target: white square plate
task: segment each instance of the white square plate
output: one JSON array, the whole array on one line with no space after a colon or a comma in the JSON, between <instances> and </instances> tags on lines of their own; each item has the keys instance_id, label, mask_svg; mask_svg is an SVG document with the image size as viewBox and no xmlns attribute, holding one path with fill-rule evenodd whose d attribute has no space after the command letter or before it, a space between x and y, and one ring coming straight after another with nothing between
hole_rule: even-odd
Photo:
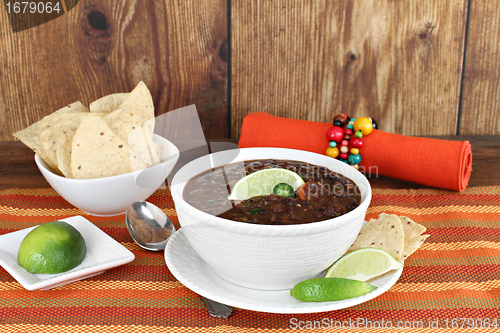
<instances>
[{"instance_id":1,"label":"white square plate","mask_svg":"<svg viewBox=\"0 0 500 333\"><path fill-rule=\"evenodd\" d=\"M82 263L73 269L66 272L55 274L32 274L19 265L17 259L17 255L20 244L24 238L34 227L28 228L7 234L0 235L0 265L20 283L25 288L29 290L34 290L39 289L46 290L97 275L111 268L119 266L134 261L135 255L82 216L76 216L59 220L66 222L74 227L81 233L85 240L87 248L87 253Z\"/></svg>"}]
</instances>

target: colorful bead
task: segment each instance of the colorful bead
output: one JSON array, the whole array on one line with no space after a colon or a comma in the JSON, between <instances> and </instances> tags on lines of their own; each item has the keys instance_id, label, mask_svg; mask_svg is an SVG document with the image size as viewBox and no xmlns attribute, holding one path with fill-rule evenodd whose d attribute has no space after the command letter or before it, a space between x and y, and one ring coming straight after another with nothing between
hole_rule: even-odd
<instances>
[{"instance_id":1,"label":"colorful bead","mask_svg":"<svg viewBox=\"0 0 500 333\"><path fill-rule=\"evenodd\" d=\"M352 131L353 127L353 124L349 123L346 127L347 129L351 129Z\"/></svg>"},{"instance_id":2,"label":"colorful bead","mask_svg":"<svg viewBox=\"0 0 500 333\"><path fill-rule=\"evenodd\" d=\"M356 154L356 155L351 154L348 156L348 160L349 164L355 165L360 163L361 161L361 156L360 154Z\"/></svg>"},{"instance_id":3,"label":"colorful bead","mask_svg":"<svg viewBox=\"0 0 500 333\"><path fill-rule=\"evenodd\" d=\"M351 139L351 135L345 134L343 139L347 141L349 141Z\"/></svg>"},{"instance_id":4,"label":"colorful bead","mask_svg":"<svg viewBox=\"0 0 500 333\"><path fill-rule=\"evenodd\" d=\"M343 153L348 153L349 150L347 146L343 146L340 148L340 152Z\"/></svg>"},{"instance_id":5,"label":"colorful bead","mask_svg":"<svg viewBox=\"0 0 500 333\"><path fill-rule=\"evenodd\" d=\"M333 148L335 148L337 145L338 144L334 141L330 141L329 146Z\"/></svg>"},{"instance_id":6,"label":"colorful bead","mask_svg":"<svg viewBox=\"0 0 500 333\"><path fill-rule=\"evenodd\" d=\"M349 141L345 140L342 140L340 144L343 146L348 146L349 145Z\"/></svg>"},{"instance_id":7,"label":"colorful bead","mask_svg":"<svg viewBox=\"0 0 500 333\"><path fill-rule=\"evenodd\" d=\"M341 121L337 120L336 119L333 123L334 126L341 127L343 126Z\"/></svg>"},{"instance_id":8,"label":"colorful bead","mask_svg":"<svg viewBox=\"0 0 500 333\"><path fill-rule=\"evenodd\" d=\"M368 135L372 132L373 128L373 127L372 123L370 119L366 117L361 117L356 120L353 125L353 129L357 132L357 131L361 131L363 134L364 135Z\"/></svg>"},{"instance_id":9,"label":"colorful bead","mask_svg":"<svg viewBox=\"0 0 500 333\"><path fill-rule=\"evenodd\" d=\"M359 138L355 138L350 141L350 143L351 147L355 148L359 148L358 149L363 147L363 140Z\"/></svg>"},{"instance_id":10,"label":"colorful bead","mask_svg":"<svg viewBox=\"0 0 500 333\"><path fill-rule=\"evenodd\" d=\"M326 134L327 140L330 141L340 142L343 139L344 133L343 129L341 127L333 126L331 127L330 127Z\"/></svg>"},{"instance_id":11,"label":"colorful bead","mask_svg":"<svg viewBox=\"0 0 500 333\"><path fill-rule=\"evenodd\" d=\"M340 159L345 160L343 161L347 163L348 156L350 156L346 153L340 153L339 155Z\"/></svg>"},{"instance_id":12,"label":"colorful bead","mask_svg":"<svg viewBox=\"0 0 500 333\"><path fill-rule=\"evenodd\" d=\"M359 154L359 149L357 148L352 148L350 152L354 155Z\"/></svg>"},{"instance_id":13,"label":"colorful bead","mask_svg":"<svg viewBox=\"0 0 500 333\"><path fill-rule=\"evenodd\" d=\"M378 129L378 125L376 121L374 119L370 118L371 122L372 120L372 125L373 129Z\"/></svg>"},{"instance_id":14,"label":"colorful bead","mask_svg":"<svg viewBox=\"0 0 500 333\"><path fill-rule=\"evenodd\" d=\"M357 163L356 165L353 165L351 166L357 170L359 170L359 166Z\"/></svg>"},{"instance_id":15,"label":"colorful bead","mask_svg":"<svg viewBox=\"0 0 500 333\"><path fill-rule=\"evenodd\" d=\"M334 126L336 121L337 121L341 124L340 125L335 125L337 126L343 127L346 124L347 120L347 116L344 114L339 114L333 117Z\"/></svg>"},{"instance_id":16,"label":"colorful bead","mask_svg":"<svg viewBox=\"0 0 500 333\"><path fill-rule=\"evenodd\" d=\"M362 138L363 137L363 133L361 131L357 131L355 134L355 137L358 138Z\"/></svg>"},{"instance_id":17,"label":"colorful bead","mask_svg":"<svg viewBox=\"0 0 500 333\"><path fill-rule=\"evenodd\" d=\"M332 158L336 158L339 154L339 149L335 147L328 147L326 151L326 155L332 157Z\"/></svg>"},{"instance_id":18,"label":"colorful bead","mask_svg":"<svg viewBox=\"0 0 500 333\"><path fill-rule=\"evenodd\" d=\"M344 135L352 135L355 133L350 129L346 129L344 133L346 134Z\"/></svg>"}]
</instances>

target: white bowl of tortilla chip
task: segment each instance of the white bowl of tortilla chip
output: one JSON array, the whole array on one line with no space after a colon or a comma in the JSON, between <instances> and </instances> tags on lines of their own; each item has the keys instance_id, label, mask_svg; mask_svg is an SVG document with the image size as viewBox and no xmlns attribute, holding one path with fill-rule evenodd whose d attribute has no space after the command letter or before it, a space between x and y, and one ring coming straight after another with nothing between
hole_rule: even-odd
<instances>
[{"instance_id":1,"label":"white bowl of tortilla chip","mask_svg":"<svg viewBox=\"0 0 500 333\"><path fill-rule=\"evenodd\" d=\"M65 178L57 173L49 166L35 153L35 161L42 174L55 191L70 203L76 207L92 215L103 216L111 216L125 213L129 205L136 201L145 200L156 190L161 186L177 162L179 155L179 151L176 146L164 138L155 134L153 141L163 147L161 155L160 163L154 165L144 169L113 176L100 178L82 179Z\"/></svg>"}]
</instances>

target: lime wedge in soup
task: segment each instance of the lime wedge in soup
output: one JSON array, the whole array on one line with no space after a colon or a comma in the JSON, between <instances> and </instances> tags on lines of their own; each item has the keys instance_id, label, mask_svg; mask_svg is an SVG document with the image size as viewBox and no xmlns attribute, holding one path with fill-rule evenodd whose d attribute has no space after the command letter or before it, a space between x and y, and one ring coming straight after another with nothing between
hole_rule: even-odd
<instances>
[{"instance_id":1,"label":"lime wedge in soup","mask_svg":"<svg viewBox=\"0 0 500 333\"><path fill-rule=\"evenodd\" d=\"M325 275L326 278L334 277L352 279L362 281L367 281L370 279L383 274L389 271L403 267L403 263L397 260L388 252L384 250L376 248L362 248L349 253L337 260L327 271Z\"/></svg>"},{"instance_id":2,"label":"lime wedge in soup","mask_svg":"<svg viewBox=\"0 0 500 333\"><path fill-rule=\"evenodd\" d=\"M228 197L229 200L245 200L252 197L272 194L274 189L278 184L282 183L290 185L294 191L302 185L305 181L298 174L290 170L279 168L268 168L250 174L244 177L234 184L231 190L231 193Z\"/></svg>"}]
</instances>

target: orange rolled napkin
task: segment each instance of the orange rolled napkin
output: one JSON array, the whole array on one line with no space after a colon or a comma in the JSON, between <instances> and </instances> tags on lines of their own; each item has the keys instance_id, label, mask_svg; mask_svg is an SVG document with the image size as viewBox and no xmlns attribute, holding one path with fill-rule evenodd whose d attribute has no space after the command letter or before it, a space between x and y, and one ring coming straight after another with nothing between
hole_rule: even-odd
<instances>
[{"instance_id":1,"label":"orange rolled napkin","mask_svg":"<svg viewBox=\"0 0 500 333\"><path fill-rule=\"evenodd\" d=\"M360 170L389 177L434 187L460 191L464 190L467 186L472 168L472 155L469 141L453 141L400 135L373 129L372 133L362 138L364 144L360 151L361 158ZM238 144L240 148L255 147L277 147L304 150L324 154L329 145L326 135L327 130L331 127L332 123L326 123L292 119L273 116L264 112L250 113L244 118Z\"/></svg>"}]
</instances>

